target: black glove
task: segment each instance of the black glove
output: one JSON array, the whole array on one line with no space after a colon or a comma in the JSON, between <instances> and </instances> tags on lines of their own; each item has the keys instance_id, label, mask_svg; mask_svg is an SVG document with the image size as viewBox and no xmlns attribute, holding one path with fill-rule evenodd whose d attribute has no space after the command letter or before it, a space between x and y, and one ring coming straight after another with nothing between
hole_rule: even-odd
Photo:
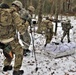
<instances>
[{"instance_id":1,"label":"black glove","mask_svg":"<svg viewBox=\"0 0 76 75\"><path fill-rule=\"evenodd\" d=\"M5 44L0 42L0 48L3 49L5 48Z\"/></svg>"}]
</instances>

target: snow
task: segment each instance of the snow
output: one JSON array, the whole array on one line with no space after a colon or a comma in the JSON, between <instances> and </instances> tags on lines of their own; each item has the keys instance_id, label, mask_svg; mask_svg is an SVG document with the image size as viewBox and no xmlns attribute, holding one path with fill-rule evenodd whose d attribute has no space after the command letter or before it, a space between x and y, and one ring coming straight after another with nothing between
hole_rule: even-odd
<instances>
[{"instance_id":1,"label":"snow","mask_svg":"<svg viewBox=\"0 0 76 75\"><path fill-rule=\"evenodd\" d=\"M70 32L71 42L69 43L67 43L67 40L65 36L64 43L61 43L60 40L63 32L61 27L60 22L58 26L58 31L57 36L53 36L53 37L52 41L48 44L47 45L45 49L44 46L44 45L46 41L45 40L45 36L40 34L35 33L33 38L35 43L36 55L37 62L37 67L36 65L35 57L33 53L31 51L30 55L26 56L26 57L24 56L22 65L21 69L25 70L24 71L24 74L22 75L76 75L76 37L75 39L76 32L76 28L75 23L76 25L76 19L75 21L74 17L69 17L67 18L71 19L72 26L74 26L74 27ZM60 58L54 58L54 56L52 56L52 58L51 59L50 55L55 55L58 53L65 53L63 52L67 53L70 52L74 52L74 54L72 55ZM3 70L2 72L3 65L3 61L5 58L2 52L2 49L0 49L0 75L5 75L6 73L4 74ZM9 74L7 75L12 75L13 70L11 71L6 72ZM32 50L33 50L32 43L31 41L31 44L29 48ZM14 65L14 58L11 64ZM59 43L59 45L56 45L55 42ZM37 68L38 66L38 70L36 72L36 66ZM62 18L65 19L65 17ZM69 52L66 52L67 50ZM49 54L46 53L48 52Z\"/></svg>"}]
</instances>

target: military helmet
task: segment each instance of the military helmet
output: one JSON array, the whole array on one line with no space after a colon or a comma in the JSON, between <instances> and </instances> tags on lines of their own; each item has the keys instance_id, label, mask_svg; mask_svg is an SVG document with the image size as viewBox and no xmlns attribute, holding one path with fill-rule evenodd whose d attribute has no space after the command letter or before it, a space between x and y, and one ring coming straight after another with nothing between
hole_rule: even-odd
<instances>
[{"instance_id":1,"label":"military helmet","mask_svg":"<svg viewBox=\"0 0 76 75\"><path fill-rule=\"evenodd\" d=\"M29 6L28 9L29 10L32 12L36 11L34 10L36 9L32 6Z\"/></svg>"},{"instance_id":2,"label":"military helmet","mask_svg":"<svg viewBox=\"0 0 76 75\"><path fill-rule=\"evenodd\" d=\"M17 6L21 9L23 6L23 5L19 0L18 2L17 0L13 2L12 5L16 5Z\"/></svg>"}]
</instances>

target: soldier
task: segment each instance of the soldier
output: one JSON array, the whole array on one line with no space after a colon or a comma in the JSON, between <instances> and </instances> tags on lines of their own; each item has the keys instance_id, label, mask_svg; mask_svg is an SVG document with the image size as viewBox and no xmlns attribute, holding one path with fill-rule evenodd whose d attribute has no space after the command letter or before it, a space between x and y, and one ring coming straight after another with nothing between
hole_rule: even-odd
<instances>
[{"instance_id":1,"label":"soldier","mask_svg":"<svg viewBox=\"0 0 76 75\"><path fill-rule=\"evenodd\" d=\"M34 14L35 8L33 6L29 6L28 9L30 16L32 17L33 12Z\"/></svg>"},{"instance_id":2,"label":"soldier","mask_svg":"<svg viewBox=\"0 0 76 75\"><path fill-rule=\"evenodd\" d=\"M28 45L30 45L31 39L29 33L28 33L28 26L31 25L31 18L32 18L32 15L34 11L34 7L33 6L30 6L28 7L28 11L27 10L25 10L25 8L24 9L22 3L20 1L15 1L12 3L12 5L16 5L16 6L21 7L21 10L18 13L20 14L21 18L24 22L23 22L25 24L26 28L25 28L25 34L23 36L22 40L27 44L24 45L23 50L25 51L23 53L25 57L27 55L27 53L29 53L31 51L29 50L29 46ZM28 45L25 45L28 44Z\"/></svg>"},{"instance_id":3,"label":"soldier","mask_svg":"<svg viewBox=\"0 0 76 75\"><path fill-rule=\"evenodd\" d=\"M64 30L63 35L61 39L62 44L63 42L63 40L66 35L67 35L68 43L70 42L70 38L69 33L71 28L73 28L71 25L70 20L66 20L65 22L65 20L61 23L62 27L63 32Z\"/></svg>"},{"instance_id":4,"label":"soldier","mask_svg":"<svg viewBox=\"0 0 76 75\"><path fill-rule=\"evenodd\" d=\"M47 20L42 21L40 26L39 30L36 31L41 34L45 34L46 40L46 42L44 46L46 47L47 44L50 43L51 39L52 41L53 31L53 25L51 21L46 19Z\"/></svg>"},{"instance_id":5,"label":"soldier","mask_svg":"<svg viewBox=\"0 0 76 75\"><path fill-rule=\"evenodd\" d=\"M13 54L15 54L15 59L14 68L13 75L21 75L25 72L22 70L20 70L22 64L23 56L23 50L21 46L18 41L17 34L16 36L16 31L17 29L22 36L24 34L25 26L22 24L23 22L20 17L18 13L17 13L21 8L16 7L18 6L14 6L10 8L7 8L5 7L9 5L5 4L1 4L0 7L1 5L0 12L0 46L5 46L1 48L3 48L3 50L4 54L6 58L4 61L4 65L3 70L4 71L12 70L12 66L10 65L13 58Z\"/></svg>"}]
</instances>

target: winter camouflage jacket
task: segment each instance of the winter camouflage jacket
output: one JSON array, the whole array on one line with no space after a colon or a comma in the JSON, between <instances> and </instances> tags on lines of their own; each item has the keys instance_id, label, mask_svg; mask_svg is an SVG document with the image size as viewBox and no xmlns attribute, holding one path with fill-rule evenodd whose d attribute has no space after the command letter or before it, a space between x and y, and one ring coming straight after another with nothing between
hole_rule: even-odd
<instances>
[{"instance_id":1,"label":"winter camouflage jacket","mask_svg":"<svg viewBox=\"0 0 76 75\"><path fill-rule=\"evenodd\" d=\"M37 32L43 34L41 33L45 33L45 34L53 32L53 26L52 22L48 20L45 20L41 22L40 27L41 28L38 28Z\"/></svg>"},{"instance_id":2,"label":"winter camouflage jacket","mask_svg":"<svg viewBox=\"0 0 76 75\"><path fill-rule=\"evenodd\" d=\"M17 29L22 35L24 33L25 27L22 23L23 23L23 22L20 17L15 8L13 7L9 8L11 9L1 9L0 7L0 43L2 40L6 40L11 38L15 36L16 30ZM6 16L2 14L6 12L7 13ZM8 14L9 14L9 15L8 16Z\"/></svg>"},{"instance_id":3,"label":"winter camouflage jacket","mask_svg":"<svg viewBox=\"0 0 76 75\"><path fill-rule=\"evenodd\" d=\"M62 25L62 29L63 31L67 31L71 29L72 27L70 22L62 22L61 25Z\"/></svg>"}]
</instances>

